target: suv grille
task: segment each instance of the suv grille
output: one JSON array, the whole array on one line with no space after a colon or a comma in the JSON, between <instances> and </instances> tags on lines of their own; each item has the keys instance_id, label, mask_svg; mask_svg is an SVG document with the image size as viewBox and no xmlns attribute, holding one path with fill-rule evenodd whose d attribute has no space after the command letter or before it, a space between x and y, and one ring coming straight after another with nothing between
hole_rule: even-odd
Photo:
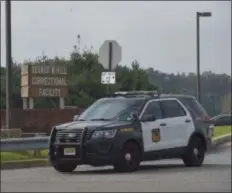
<instances>
[{"instance_id":1,"label":"suv grille","mask_svg":"<svg viewBox=\"0 0 232 193\"><path fill-rule=\"evenodd\" d=\"M55 140L58 143L79 143L81 142L82 132L83 134L83 129L75 129L73 130L57 130Z\"/></svg>"}]
</instances>

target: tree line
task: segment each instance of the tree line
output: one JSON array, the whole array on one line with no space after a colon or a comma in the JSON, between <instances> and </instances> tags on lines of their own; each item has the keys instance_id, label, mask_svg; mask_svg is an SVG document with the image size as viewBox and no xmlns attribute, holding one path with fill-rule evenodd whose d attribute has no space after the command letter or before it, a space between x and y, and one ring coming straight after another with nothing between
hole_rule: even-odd
<instances>
[{"instance_id":1,"label":"tree line","mask_svg":"<svg viewBox=\"0 0 232 193\"><path fill-rule=\"evenodd\" d=\"M56 65L66 65L68 70L69 97L65 101L65 105L70 106L75 106L85 108L98 98L104 97L107 93L107 86L102 84L101 83L101 72L105 70L98 61L98 55L91 50L84 51L81 53L77 50L75 45L74 49L69 58L61 58L57 57L53 58L49 58L44 55L39 57L34 61L27 61L20 63L13 61L12 75L12 82L13 86L12 91L12 108L22 108L22 103L20 85L20 78L21 65L26 64L37 65L35 64ZM115 69L116 73L116 84L112 86L112 92L116 91L137 90L154 90L158 89L165 93L184 93L196 96L196 75L193 73L187 73L170 74L161 72L152 68L144 69L136 59L129 65L120 65ZM224 74L216 74L210 71L203 73L201 77L202 91L202 103L210 115L214 115L219 114L222 110L223 97L231 93L231 76ZM59 104L58 99L42 98L35 100L35 108L57 108ZM1 84L0 107L5 108L6 93L5 90L5 79L6 69L1 66Z\"/></svg>"}]
</instances>

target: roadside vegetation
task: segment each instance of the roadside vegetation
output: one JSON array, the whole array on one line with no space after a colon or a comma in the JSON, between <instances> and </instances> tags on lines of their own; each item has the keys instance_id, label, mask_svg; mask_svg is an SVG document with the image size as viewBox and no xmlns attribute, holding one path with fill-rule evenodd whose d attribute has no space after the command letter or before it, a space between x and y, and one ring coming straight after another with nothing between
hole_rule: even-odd
<instances>
[{"instance_id":1,"label":"roadside vegetation","mask_svg":"<svg viewBox=\"0 0 232 193\"><path fill-rule=\"evenodd\" d=\"M231 135L232 125L230 126L217 126L214 131L214 138L229 134L230 133Z\"/></svg>"}]
</instances>

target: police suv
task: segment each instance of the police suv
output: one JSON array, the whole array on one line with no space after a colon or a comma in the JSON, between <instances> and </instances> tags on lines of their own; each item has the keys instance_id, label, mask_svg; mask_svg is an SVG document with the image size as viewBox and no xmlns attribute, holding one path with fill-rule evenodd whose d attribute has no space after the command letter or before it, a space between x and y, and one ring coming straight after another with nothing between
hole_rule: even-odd
<instances>
[{"instance_id":1,"label":"police suv","mask_svg":"<svg viewBox=\"0 0 232 193\"><path fill-rule=\"evenodd\" d=\"M72 172L78 165L85 164L95 166L113 165L116 171L123 172L131 172L137 170L142 161L147 161L164 159L181 158L186 166L201 166L204 160L205 153L209 142L212 136L210 130L213 128L211 124L202 120L197 117L195 111L189 106L184 104L183 99L188 99L188 97L165 95L160 95L155 91L136 91L134 92L116 92L113 96L100 99L95 102L82 113L75 121L57 126L52 129L49 141L49 159L53 167L60 172Z\"/></svg>"}]
</instances>

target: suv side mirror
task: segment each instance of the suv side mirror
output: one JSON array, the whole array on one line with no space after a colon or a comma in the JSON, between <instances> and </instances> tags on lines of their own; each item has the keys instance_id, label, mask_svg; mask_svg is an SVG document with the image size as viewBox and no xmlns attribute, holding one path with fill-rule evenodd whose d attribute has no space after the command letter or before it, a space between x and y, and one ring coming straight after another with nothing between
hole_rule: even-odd
<instances>
[{"instance_id":1,"label":"suv side mirror","mask_svg":"<svg viewBox=\"0 0 232 193\"><path fill-rule=\"evenodd\" d=\"M143 117L141 119L142 122L151 122L156 120L156 117L154 115L148 114L150 115L143 115Z\"/></svg>"},{"instance_id":2,"label":"suv side mirror","mask_svg":"<svg viewBox=\"0 0 232 193\"><path fill-rule=\"evenodd\" d=\"M79 117L79 115L74 115L73 117L73 121L77 121Z\"/></svg>"},{"instance_id":3,"label":"suv side mirror","mask_svg":"<svg viewBox=\"0 0 232 193\"><path fill-rule=\"evenodd\" d=\"M138 118L138 113L134 111L134 112L131 113L131 117L135 120L139 119Z\"/></svg>"}]
</instances>

